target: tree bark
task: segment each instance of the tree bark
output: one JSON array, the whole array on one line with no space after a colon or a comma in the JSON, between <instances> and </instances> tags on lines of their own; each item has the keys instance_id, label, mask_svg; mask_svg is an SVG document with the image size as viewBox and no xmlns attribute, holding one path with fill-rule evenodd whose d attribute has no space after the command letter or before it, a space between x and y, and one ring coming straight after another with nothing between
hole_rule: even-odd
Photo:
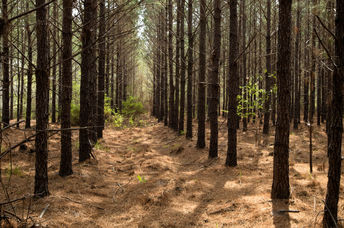
<instances>
[{"instance_id":1,"label":"tree bark","mask_svg":"<svg viewBox=\"0 0 344 228\"><path fill-rule=\"evenodd\" d=\"M85 0L84 5L83 26L81 38L82 39L81 68L81 74L80 97L80 126L81 128L93 126L93 107L92 100L90 97L95 95L93 88L95 83L94 82L92 74L94 73L95 61L96 60L94 44L95 38L95 24L97 12L97 2L93 0ZM92 136L89 132L93 129L80 129L79 134L79 161L81 162L86 160L90 158L91 151L91 147L90 140L92 140Z\"/></svg>"},{"instance_id":2,"label":"tree bark","mask_svg":"<svg viewBox=\"0 0 344 228\"><path fill-rule=\"evenodd\" d=\"M179 133L184 132L185 106L185 81L186 67L185 48L184 33L185 28L184 24L185 12L185 1L183 0L181 2L180 10L181 12L180 18L181 22L180 23L180 45L181 65L180 78L181 84L180 91L180 95L179 124Z\"/></svg>"},{"instance_id":3,"label":"tree bark","mask_svg":"<svg viewBox=\"0 0 344 228\"><path fill-rule=\"evenodd\" d=\"M193 135L192 124L192 115L193 103L192 99L193 91L193 61L193 51L194 47L193 26L193 1L188 1L188 45L189 43L188 52L188 68L187 72L188 76L187 83L187 125L186 138L187 138L191 139Z\"/></svg>"},{"instance_id":4,"label":"tree bark","mask_svg":"<svg viewBox=\"0 0 344 228\"><path fill-rule=\"evenodd\" d=\"M102 138L103 136L103 131L105 122L104 117L104 101L105 95L104 91L105 87L104 85L105 77L105 56L106 58L105 47L106 43L105 36L105 0L100 0L99 7L99 19L100 17L99 24L99 39L98 37L99 46L98 79L98 98L97 103L98 101L97 110L97 138Z\"/></svg>"},{"instance_id":5,"label":"tree bark","mask_svg":"<svg viewBox=\"0 0 344 228\"><path fill-rule=\"evenodd\" d=\"M36 20L37 24L36 28L37 42L37 57L36 80L36 130L39 134L36 136L35 141L36 158L35 165L35 175L34 194L38 197L43 197L49 195L48 184L48 173L47 166L48 152L47 131L46 131L49 119L49 106L48 102L49 90L49 79L48 70L49 66L47 49L48 43L47 34L48 36L47 25L47 11L46 7L41 7L36 12ZM36 5L41 5L45 4L45 0L36 0Z\"/></svg>"},{"instance_id":6,"label":"tree bark","mask_svg":"<svg viewBox=\"0 0 344 228\"><path fill-rule=\"evenodd\" d=\"M207 22L206 13L206 0L200 0L200 24L199 47L199 70L198 93L198 107L197 111L198 117L198 131L197 148L205 148L205 95L206 81L205 77L206 71L206 26Z\"/></svg>"},{"instance_id":7,"label":"tree bark","mask_svg":"<svg viewBox=\"0 0 344 228\"><path fill-rule=\"evenodd\" d=\"M291 73L290 66L290 60L291 54L290 50L291 46L291 10L292 0L281 0L279 3L279 15L278 38L278 49L277 72L277 85L278 89L277 94L277 123L275 136L275 140L273 164L273 181L271 195L272 199L288 199L290 194L289 179L289 127L290 123L289 119L290 95L290 77Z\"/></svg>"},{"instance_id":8,"label":"tree bark","mask_svg":"<svg viewBox=\"0 0 344 228\"><path fill-rule=\"evenodd\" d=\"M214 158L218 156L218 117L219 95L219 87L220 89L219 80L219 63L221 52L221 0L214 0L213 3L214 12L213 17L214 21L213 44L211 60L211 66L209 74L209 98L208 96L209 104L209 111L210 129L211 133L210 134L209 157Z\"/></svg>"},{"instance_id":9,"label":"tree bark","mask_svg":"<svg viewBox=\"0 0 344 228\"><path fill-rule=\"evenodd\" d=\"M27 88L26 113L26 117L25 128L27 129L31 127L31 122L32 102L32 77L33 71L32 60L32 34L33 30L30 30L30 26L27 20L25 25L27 34L28 55L28 62L27 81ZM27 9L29 8L29 4L27 1L26 7Z\"/></svg>"},{"instance_id":10,"label":"tree bark","mask_svg":"<svg viewBox=\"0 0 344 228\"><path fill-rule=\"evenodd\" d=\"M238 0L230 0L230 27L229 62L229 74L228 76L230 84L229 85L229 92L228 99L229 103L228 108L228 142L227 149L226 166L237 166L237 119L238 121L237 112L237 98L239 91L239 84L238 65L237 61L238 53L238 45L239 47L238 38L238 21L237 10Z\"/></svg>"},{"instance_id":11,"label":"tree bark","mask_svg":"<svg viewBox=\"0 0 344 228\"><path fill-rule=\"evenodd\" d=\"M266 100L264 110L265 108L264 119L263 134L269 134L270 111L271 95L272 97L271 88L271 79L270 81L271 73L271 0L267 0L267 6L266 21L267 25L266 36L266 71L265 75L266 89L266 94L267 98Z\"/></svg>"},{"instance_id":12,"label":"tree bark","mask_svg":"<svg viewBox=\"0 0 344 228\"><path fill-rule=\"evenodd\" d=\"M338 217L338 205L340 188L341 168L341 151L342 143L343 121L343 97L344 65L344 2L341 0L337 0L336 3L335 37L336 35L335 46L335 57L334 57L336 65L333 75L333 82L332 84L333 94L329 108L332 110L330 117L331 118L330 125L328 132L328 148L329 164L328 179L326 199L324 208L323 227L335 227Z\"/></svg>"},{"instance_id":13,"label":"tree bark","mask_svg":"<svg viewBox=\"0 0 344 228\"><path fill-rule=\"evenodd\" d=\"M9 32L9 24L7 23L8 17L8 9L7 0L2 0L2 16L3 18L6 22L3 29L3 36L2 34L3 39L2 43L3 45L3 49L2 53L3 59L2 58L3 66L3 81L2 102L2 121L4 125L5 126L9 125L10 120L9 105L9 87L10 83L9 78L9 46L8 42Z\"/></svg>"},{"instance_id":14,"label":"tree bark","mask_svg":"<svg viewBox=\"0 0 344 228\"><path fill-rule=\"evenodd\" d=\"M62 71L62 78L61 82L63 86L62 85L61 104L61 129L69 129L71 126L70 114L71 110L72 90L72 29L72 22L73 18L72 14L73 6L73 2L69 0L63 0L63 17L62 40L63 38L62 57L63 62ZM72 147L71 130L61 130L61 157L59 175L62 176L67 176L73 174L72 167Z\"/></svg>"}]
</instances>

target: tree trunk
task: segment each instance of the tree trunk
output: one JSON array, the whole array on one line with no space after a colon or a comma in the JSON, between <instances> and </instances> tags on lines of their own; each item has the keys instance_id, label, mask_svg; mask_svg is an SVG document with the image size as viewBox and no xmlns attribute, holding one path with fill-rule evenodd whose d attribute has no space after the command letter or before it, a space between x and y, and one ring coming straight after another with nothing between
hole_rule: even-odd
<instances>
[{"instance_id":1,"label":"tree trunk","mask_svg":"<svg viewBox=\"0 0 344 228\"><path fill-rule=\"evenodd\" d=\"M103 136L103 131L105 122L104 117L104 93L105 85L104 87L105 75L105 59L106 55L105 50L105 44L106 46L105 39L105 0L101 0L99 4L99 19L100 17L99 26L99 36L98 40L99 44L99 52L98 73L98 98L97 103L98 101L97 110L97 138L102 138Z\"/></svg>"},{"instance_id":2,"label":"tree trunk","mask_svg":"<svg viewBox=\"0 0 344 228\"><path fill-rule=\"evenodd\" d=\"M294 129L298 129L299 118L300 108L300 92L299 88L300 88L299 84L300 80L300 51L301 31L301 13L300 0L297 0L297 8L296 29L295 50L294 49L295 54L294 63L295 63L294 68L294 75L295 95L294 114L293 127Z\"/></svg>"},{"instance_id":3,"label":"tree trunk","mask_svg":"<svg viewBox=\"0 0 344 228\"><path fill-rule=\"evenodd\" d=\"M186 66L185 49L184 32L185 28L184 24L185 12L185 1L183 0L181 2L180 10L181 12L180 21L181 19L180 26L180 48L181 62L180 81L181 79L180 95L179 124L179 133L184 132L184 128L185 100L185 80Z\"/></svg>"},{"instance_id":4,"label":"tree trunk","mask_svg":"<svg viewBox=\"0 0 344 228\"><path fill-rule=\"evenodd\" d=\"M290 50L291 46L291 10L292 0L281 0L279 3L279 17L278 40L278 49L277 72L277 85L278 89L277 96L278 101L277 104L277 123L275 137L273 165L273 181L271 195L272 199L288 199L290 194L289 181L289 127L290 123L289 119L290 95L290 77L291 73L290 66L290 60L291 54Z\"/></svg>"},{"instance_id":5,"label":"tree trunk","mask_svg":"<svg viewBox=\"0 0 344 228\"><path fill-rule=\"evenodd\" d=\"M27 20L26 22L26 29L27 35L28 55L28 62L27 81L27 92L26 111L26 117L25 128L27 129L31 127L31 123L32 101L32 73L33 75L32 57L33 53L32 52L32 30L30 30L30 26ZM29 3L27 3L26 6L27 10L29 7Z\"/></svg>"},{"instance_id":6,"label":"tree trunk","mask_svg":"<svg viewBox=\"0 0 344 228\"><path fill-rule=\"evenodd\" d=\"M264 119L263 134L269 134L270 111L271 95L272 97L271 88L271 84L270 80L271 74L271 0L267 0L267 13L266 20L267 24L266 37L266 71L265 75L266 89L266 94L267 98L266 100L264 110L265 108Z\"/></svg>"},{"instance_id":7,"label":"tree trunk","mask_svg":"<svg viewBox=\"0 0 344 228\"><path fill-rule=\"evenodd\" d=\"M168 5L168 16L169 24L168 22L169 38L168 44L169 54L169 85L170 89L169 102L169 127L173 129L174 119L174 97L175 91L174 93L173 70L173 4L172 0L169 0Z\"/></svg>"},{"instance_id":8,"label":"tree trunk","mask_svg":"<svg viewBox=\"0 0 344 228\"><path fill-rule=\"evenodd\" d=\"M219 61L221 53L221 0L214 0L213 2L214 12L213 17L214 21L213 44L211 60L211 66L209 74L209 90L208 94L209 106L209 112L210 128L211 134L210 133L209 158L214 158L218 156L218 117L219 95Z\"/></svg>"},{"instance_id":9,"label":"tree trunk","mask_svg":"<svg viewBox=\"0 0 344 228\"><path fill-rule=\"evenodd\" d=\"M10 121L9 110L9 87L10 83L9 78L9 46L8 42L9 32L9 24L5 24L3 30L3 49L2 53L3 69L3 79L2 100L2 121L4 125L4 126L8 125ZM9 20L8 19L8 11L7 0L2 0L2 16L5 21Z\"/></svg>"},{"instance_id":10,"label":"tree trunk","mask_svg":"<svg viewBox=\"0 0 344 228\"><path fill-rule=\"evenodd\" d=\"M52 65L53 70L52 77L52 123L55 123L56 121L56 99L57 93L56 95L56 90L57 84L56 86L57 74L56 76L57 70L56 62L57 56L57 50L56 45L57 47L56 41L59 39L56 39L57 35L57 30L54 26L53 31L53 61ZM58 19L57 2L54 2L53 11L53 16L56 22Z\"/></svg>"},{"instance_id":11,"label":"tree trunk","mask_svg":"<svg viewBox=\"0 0 344 228\"><path fill-rule=\"evenodd\" d=\"M43 197L49 195L48 184L48 172L47 168L48 152L47 131L46 131L49 119L49 106L48 102L49 90L49 79L48 70L49 66L47 49L48 43L47 34L48 36L47 25L47 11L46 7L41 7L36 12L36 18L37 24L36 28L37 42L37 57L36 80L36 131L39 132L35 139L36 162L35 163L35 175L34 194L38 197ZM36 0L36 5L39 6L44 4L46 0Z\"/></svg>"},{"instance_id":12,"label":"tree trunk","mask_svg":"<svg viewBox=\"0 0 344 228\"><path fill-rule=\"evenodd\" d=\"M193 134L192 131L192 116L193 103L192 99L193 93L193 85L193 54L194 45L193 28L193 1L188 1L188 42L189 46L188 51L188 67L187 74L188 72L187 87L187 126L186 137L190 139L191 139Z\"/></svg>"},{"instance_id":13,"label":"tree trunk","mask_svg":"<svg viewBox=\"0 0 344 228\"><path fill-rule=\"evenodd\" d=\"M72 90L72 25L73 15L72 17L73 4L71 0L63 0L63 26L62 31L63 35L62 58L63 62L62 71L62 78L61 82L63 86L62 85L61 98L61 129L69 129L71 126L70 114L71 110ZM72 167L72 147L71 130L61 130L61 157L59 175L62 176L67 176L73 174Z\"/></svg>"},{"instance_id":14,"label":"tree trunk","mask_svg":"<svg viewBox=\"0 0 344 228\"><path fill-rule=\"evenodd\" d=\"M245 14L246 6L246 1L244 0L241 1L242 13L242 47L243 49L246 48L246 12ZM243 65L242 63L243 71L243 86L245 87L246 86L247 70L247 64L246 53L244 53L242 57ZM243 118L243 131L247 131L247 118L245 115ZM243 95L245 100L248 100L247 94L244 87L243 89L242 94ZM246 110L246 105L244 105L243 110L243 114L246 115L247 109Z\"/></svg>"},{"instance_id":15,"label":"tree trunk","mask_svg":"<svg viewBox=\"0 0 344 228\"><path fill-rule=\"evenodd\" d=\"M97 12L97 2L93 0L85 0L84 5L83 26L81 38L82 38L81 71L80 99L80 126L81 128L93 126L93 107L92 100L90 97L95 95L93 89L95 83L94 82L92 74L94 73L95 61L96 58L95 53L94 43L95 37L95 24ZM93 130L91 129L80 129L79 134L79 161L81 162L86 160L90 158L91 149L90 138L92 141L92 135L88 132Z\"/></svg>"},{"instance_id":16,"label":"tree trunk","mask_svg":"<svg viewBox=\"0 0 344 228\"><path fill-rule=\"evenodd\" d=\"M344 2L341 0L337 0L336 3L335 37L336 35L335 46L335 56L334 58L336 65L334 69L332 86L333 94L329 108L332 110L330 117L331 118L330 125L328 132L328 147L329 165L327 191L324 211L323 226L326 227L335 227L338 217L338 205L340 188L341 168L341 151L342 143L343 121L343 97L344 65Z\"/></svg>"},{"instance_id":17,"label":"tree trunk","mask_svg":"<svg viewBox=\"0 0 344 228\"><path fill-rule=\"evenodd\" d=\"M197 111L198 117L198 131L197 148L205 148L205 93L206 81L205 77L206 69L206 26L207 22L206 13L206 0L200 0L200 24L199 47L199 71L198 94L198 107Z\"/></svg>"},{"instance_id":18,"label":"tree trunk","mask_svg":"<svg viewBox=\"0 0 344 228\"><path fill-rule=\"evenodd\" d=\"M237 61L238 53L238 45L239 47L238 38L238 21L237 10L238 0L230 0L230 27L229 62L229 72L228 76L230 84L229 85L229 94L228 99L229 103L228 108L228 142L227 149L226 166L237 166L237 112L237 96L239 92L239 84L238 65Z\"/></svg>"}]
</instances>

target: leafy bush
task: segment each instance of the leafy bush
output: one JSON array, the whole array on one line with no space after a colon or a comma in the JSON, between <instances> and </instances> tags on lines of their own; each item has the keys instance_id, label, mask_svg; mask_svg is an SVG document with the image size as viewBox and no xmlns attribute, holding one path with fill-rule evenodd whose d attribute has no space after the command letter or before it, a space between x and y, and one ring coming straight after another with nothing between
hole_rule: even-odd
<instances>
[{"instance_id":1,"label":"leafy bush","mask_svg":"<svg viewBox=\"0 0 344 228\"><path fill-rule=\"evenodd\" d=\"M105 96L104 103L104 118L106 119L110 119L112 115L114 112L114 111L111 107L111 98L107 96Z\"/></svg>"},{"instance_id":2,"label":"leafy bush","mask_svg":"<svg viewBox=\"0 0 344 228\"><path fill-rule=\"evenodd\" d=\"M131 117L133 120L139 115L144 113L144 109L143 105L138 99L131 96L127 99L127 100L123 102L123 108L121 113L125 116L127 117Z\"/></svg>"},{"instance_id":3,"label":"leafy bush","mask_svg":"<svg viewBox=\"0 0 344 228\"><path fill-rule=\"evenodd\" d=\"M72 103L71 106L71 125L74 126L78 126L80 122L79 120L80 110L80 105Z\"/></svg>"},{"instance_id":4,"label":"leafy bush","mask_svg":"<svg viewBox=\"0 0 344 228\"><path fill-rule=\"evenodd\" d=\"M119 113L115 113L111 116L113 117L110 119L112 125L117 128L122 127L124 120L123 116Z\"/></svg>"}]
</instances>

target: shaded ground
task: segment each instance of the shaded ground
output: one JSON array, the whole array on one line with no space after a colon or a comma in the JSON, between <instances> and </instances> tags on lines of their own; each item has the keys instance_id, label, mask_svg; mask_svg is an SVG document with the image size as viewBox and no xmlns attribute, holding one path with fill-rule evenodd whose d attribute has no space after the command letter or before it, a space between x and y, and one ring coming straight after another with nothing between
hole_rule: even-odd
<instances>
[{"instance_id":1,"label":"shaded ground","mask_svg":"<svg viewBox=\"0 0 344 228\"><path fill-rule=\"evenodd\" d=\"M272 180L272 166L273 136L262 138L258 147L254 129L244 133L240 130L238 141L238 168L224 168L227 140L226 125L221 119L219 139L219 158L215 160L207 160L208 149L200 150L195 148L195 141L186 140L184 136L177 136L173 131L151 119L147 119L146 127L128 128L123 130L105 129L104 138L96 147L94 153L97 159L79 165L77 161L77 132L74 136L74 174L66 178L58 177L59 159L59 135L52 137L49 147L49 186L51 195L46 198L32 201L30 216L37 222L50 227L275 227L314 227L315 221L320 222L322 218L323 201L325 197L327 178L326 145L327 141L323 126L314 128L314 173L310 175L308 161L309 154L308 145L308 134L306 128L291 133L290 147L290 166L291 198L289 202L273 202L269 199ZM12 156L14 166L19 171L12 176L9 191L12 199L33 192L34 155L15 151ZM24 134L15 130L10 130L7 134L9 138L18 141ZM339 204L340 217L344 218L344 195L340 194L341 200ZM280 210L298 210L300 213L281 213ZM17 213L21 214L22 203L16 203ZM49 205L43 217L39 218L40 213ZM3 171L9 163L3 163ZM1 191L0 201L4 201ZM340 191L343 193L343 183ZM209 140L209 131L206 138Z\"/></svg>"}]
</instances>

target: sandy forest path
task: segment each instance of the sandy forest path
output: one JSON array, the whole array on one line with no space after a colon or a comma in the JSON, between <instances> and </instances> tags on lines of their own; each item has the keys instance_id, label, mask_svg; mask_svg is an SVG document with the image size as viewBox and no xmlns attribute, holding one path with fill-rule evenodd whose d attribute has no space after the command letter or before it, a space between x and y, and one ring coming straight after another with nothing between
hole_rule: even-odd
<instances>
[{"instance_id":1,"label":"sandy forest path","mask_svg":"<svg viewBox=\"0 0 344 228\"><path fill-rule=\"evenodd\" d=\"M320 128L315 132L314 159L314 175L308 173L308 147L306 130L291 133L290 172L292 196L290 202L271 202L270 196L272 169L273 136L263 138L260 145L256 147L254 131L239 132L238 157L238 168L228 168L224 166L227 137L225 124L221 124L219 136L219 159L208 160L208 149L201 150L195 149L195 141L186 140L184 135L179 136L173 131L152 119L148 119L145 127L128 128L121 130L106 128L104 132L104 138L96 145L94 153L97 159L81 164L77 163L77 149L74 149L74 174L66 178L58 177L59 157L59 136L52 138L50 143L49 180L50 196L32 202L32 218L50 227L252 227L313 227L316 217L319 222L322 216L316 216L323 208L322 200L325 196L327 176L323 169L323 162L325 155L326 137ZM19 154L17 166L23 167L24 174L19 177L13 176L13 190L22 194L30 192L33 186L31 182L34 174L32 155ZM343 217L343 199L339 205L339 216ZM50 205L42 218L37 218L47 205ZM283 210L297 210L299 213L284 213ZM74 137L77 143L77 133Z\"/></svg>"}]
</instances>

